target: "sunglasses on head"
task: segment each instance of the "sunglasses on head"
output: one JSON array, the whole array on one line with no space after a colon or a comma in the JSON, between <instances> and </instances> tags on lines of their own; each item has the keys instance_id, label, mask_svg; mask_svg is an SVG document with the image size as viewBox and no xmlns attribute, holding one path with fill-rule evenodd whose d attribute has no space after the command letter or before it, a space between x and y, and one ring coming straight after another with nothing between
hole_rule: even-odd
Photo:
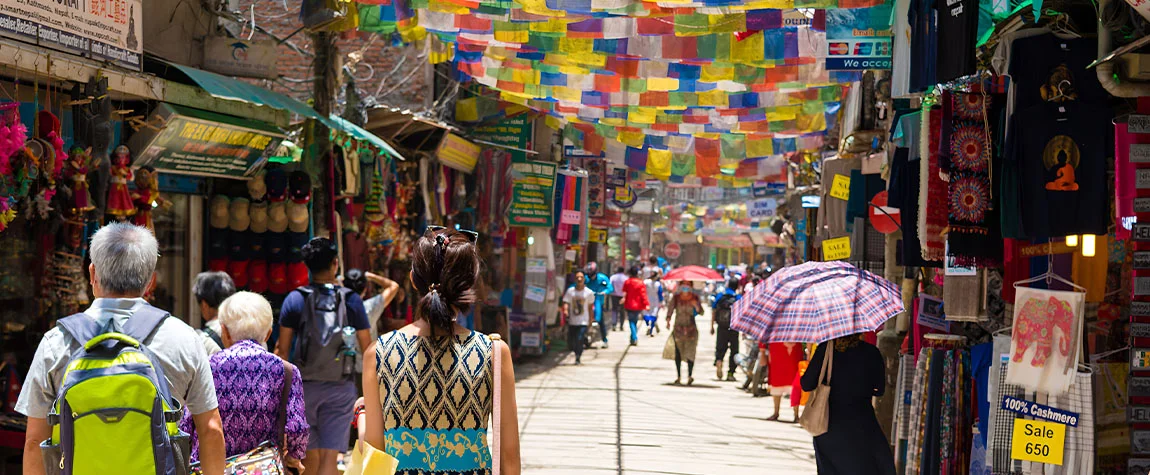
<instances>
[{"instance_id":1,"label":"sunglasses on head","mask_svg":"<svg viewBox=\"0 0 1150 475\"><path fill-rule=\"evenodd\" d=\"M463 230L455 230L464 234L473 245L477 242L479 235L476 231L468 230ZM443 230L449 229L443 226L435 225L428 225L425 232L429 232L434 233Z\"/></svg>"}]
</instances>

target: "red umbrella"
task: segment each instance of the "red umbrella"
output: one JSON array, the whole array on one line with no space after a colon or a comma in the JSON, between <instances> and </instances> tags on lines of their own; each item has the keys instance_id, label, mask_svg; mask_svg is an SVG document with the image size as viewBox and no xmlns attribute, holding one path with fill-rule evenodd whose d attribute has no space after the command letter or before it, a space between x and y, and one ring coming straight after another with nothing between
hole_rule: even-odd
<instances>
[{"instance_id":1,"label":"red umbrella","mask_svg":"<svg viewBox=\"0 0 1150 475\"><path fill-rule=\"evenodd\" d=\"M722 275L711 269L699 266L683 266L672 270L666 273L663 277L664 280L675 281L718 281L723 280Z\"/></svg>"}]
</instances>

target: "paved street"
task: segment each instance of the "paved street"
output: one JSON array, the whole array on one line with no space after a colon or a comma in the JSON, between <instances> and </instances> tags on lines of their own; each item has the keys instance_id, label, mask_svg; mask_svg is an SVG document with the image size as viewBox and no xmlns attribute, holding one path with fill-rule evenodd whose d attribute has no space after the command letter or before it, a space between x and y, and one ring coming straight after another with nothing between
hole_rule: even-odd
<instances>
[{"instance_id":1,"label":"paved street","mask_svg":"<svg viewBox=\"0 0 1150 475\"><path fill-rule=\"evenodd\" d=\"M524 473L535 475L584 474L812 474L815 470L810 436L797 425L764 421L772 413L770 398L754 398L737 388L742 382L717 382L713 365L714 340L701 324L703 334L699 345L694 387L670 385L675 378L674 362L660 359L667 330L653 338L642 335L638 347L627 347L628 332L612 332L609 349L589 349L583 354L583 366L573 366L574 357L568 351L522 362L517 368L517 393L519 406ZM792 419L785 399L782 420Z\"/></svg>"}]
</instances>

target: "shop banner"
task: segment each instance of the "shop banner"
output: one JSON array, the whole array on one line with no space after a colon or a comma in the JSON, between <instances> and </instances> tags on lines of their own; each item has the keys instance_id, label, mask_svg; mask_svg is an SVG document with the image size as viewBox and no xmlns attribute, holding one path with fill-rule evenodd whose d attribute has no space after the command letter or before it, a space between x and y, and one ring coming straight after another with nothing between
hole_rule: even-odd
<instances>
[{"instance_id":1,"label":"shop banner","mask_svg":"<svg viewBox=\"0 0 1150 475\"><path fill-rule=\"evenodd\" d=\"M264 123L165 103L161 103L149 116L164 119L164 125L158 132L146 127L133 135L128 143L129 147L136 155L134 166L150 165L161 171L182 174L231 178L243 178L256 165L271 154L286 137L278 128Z\"/></svg>"},{"instance_id":2,"label":"shop banner","mask_svg":"<svg viewBox=\"0 0 1150 475\"><path fill-rule=\"evenodd\" d=\"M274 40L249 40L215 36L211 36L205 39L203 69L229 76L275 79L279 77L277 62L279 57L278 42Z\"/></svg>"},{"instance_id":3,"label":"shop banner","mask_svg":"<svg viewBox=\"0 0 1150 475\"><path fill-rule=\"evenodd\" d=\"M466 173L472 173L476 166L479 156L482 151L482 147L472 143L461 137L450 133L445 133L436 152L436 158L445 166Z\"/></svg>"},{"instance_id":4,"label":"shop banner","mask_svg":"<svg viewBox=\"0 0 1150 475\"><path fill-rule=\"evenodd\" d=\"M586 159L584 165L588 175L588 215L593 218L602 217L606 208L607 196L606 173L606 161L602 159Z\"/></svg>"},{"instance_id":5,"label":"shop banner","mask_svg":"<svg viewBox=\"0 0 1150 475\"><path fill-rule=\"evenodd\" d=\"M892 29L891 25L893 1L888 1L882 5L868 8L852 9L831 9L826 12L826 35L829 47L826 64L827 70L845 70L892 69Z\"/></svg>"},{"instance_id":6,"label":"shop banner","mask_svg":"<svg viewBox=\"0 0 1150 475\"><path fill-rule=\"evenodd\" d=\"M773 198L767 198L763 199L758 199L750 201L747 206L748 217L754 220L761 220L761 219L774 217L776 214L778 202Z\"/></svg>"},{"instance_id":7,"label":"shop banner","mask_svg":"<svg viewBox=\"0 0 1150 475\"><path fill-rule=\"evenodd\" d=\"M597 243L607 243L607 229L589 228L589 241Z\"/></svg>"},{"instance_id":8,"label":"shop banner","mask_svg":"<svg viewBox=\"0 0 1150 475\"><path fill-rule=\"evenodd\" d=\"M513 162L523 162L528 160L528 153L523 150L530 150L533 131L532 125L528 120L527 114L520 114L514 117L502 119L496 123L475 128L469 135L473 139L503 146L512 147L520 150L507 149L511 154Z\"/></svg>"},{"instance_id":9,"label":"shop banner","mask_svg":"<svg viewBox=\"0 0 1150 475\"><path fill-rule=\"evenodd\" d=\"M556 170L556 164L547 162L526 161L512 163L513 173L512 198L508 213L509 222L513 226L543 227L550 228L554 223L552 208Z\"/></svg>"},{"instance_id":10,"label":"shop banner","mask_svg":"<svg viewBox=\"0 0 1150 475\"><path fill-rule=\"evenodd\" d=\"M142 0L5 0L0 3L0 35L36 44L40 46L112 63L135 70L141 70L143 53L142 36Z\"/></svg>"},{"instance_id":11,"label":"shop banner","mask_svg":"<svg viewBox=\"0 0 1150 475\"><path fill-rule=\"evenodd\" d=\"M1079 414L1011 396L1003 396L1001 404L1002 409L1018 413L1023 415L1071 426L1078 427Z\"/></svg>"}]
</instances>

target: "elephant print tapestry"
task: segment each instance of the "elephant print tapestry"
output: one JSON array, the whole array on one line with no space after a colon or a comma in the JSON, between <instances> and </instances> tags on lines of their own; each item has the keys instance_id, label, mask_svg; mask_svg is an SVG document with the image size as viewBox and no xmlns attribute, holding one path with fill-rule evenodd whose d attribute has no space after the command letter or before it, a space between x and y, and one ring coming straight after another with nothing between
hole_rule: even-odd
<instances>
[{"instance_id":1,"label":"elephant print tapestry","mask_svg":"<svg viewBox=\"0 0 1150 475\"><path fill-rule=\"evenodd\" d=\"M1079 356L1085 298L1085 293L1024 288L1017 288L1015 299L1011 348L1006 383L1018 385L1030 391L1044 392L1053 395L1061 394L1067 391L1073 379Z\"/></svg>"}]
</instances>

